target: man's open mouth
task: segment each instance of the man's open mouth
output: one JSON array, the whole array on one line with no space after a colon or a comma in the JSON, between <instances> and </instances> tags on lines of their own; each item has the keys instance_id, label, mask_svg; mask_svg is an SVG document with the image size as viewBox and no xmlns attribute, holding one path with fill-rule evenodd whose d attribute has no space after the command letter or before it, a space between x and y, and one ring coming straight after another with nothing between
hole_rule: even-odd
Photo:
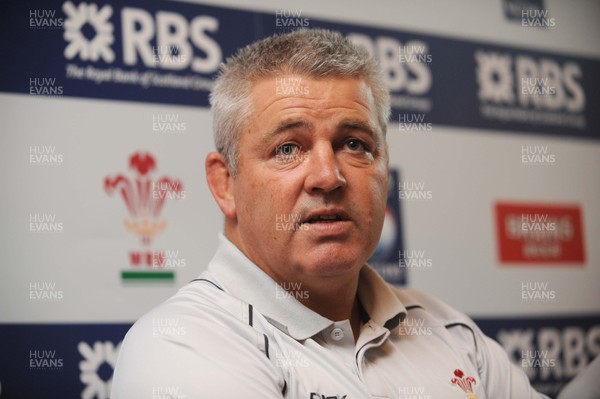
<instances>
[{"instance_id":1,"label":"man's open mouth","mask_svg":"<svg viewBox=\"0 0 600 399\"><path fill-rule=\"evenodd\" d=\"M349 216L345 211L338 209L327 209L323 210L315 211L309 213L302 223L314 224L315 223L332 223L342 221L346 221L351 220Z\"/></svg>"},{"instance_id":2,"label":"man's open mouth","mask_svg":"<svg viewBox=\"0 0 600 399\"><path fill-rule=\"evenodd\" d=\"M326 223L344 220L340 216L334 215L323 215L325 216L320 216L314 217L306 221L305 223Z\"/></svg>"}]
</instances>

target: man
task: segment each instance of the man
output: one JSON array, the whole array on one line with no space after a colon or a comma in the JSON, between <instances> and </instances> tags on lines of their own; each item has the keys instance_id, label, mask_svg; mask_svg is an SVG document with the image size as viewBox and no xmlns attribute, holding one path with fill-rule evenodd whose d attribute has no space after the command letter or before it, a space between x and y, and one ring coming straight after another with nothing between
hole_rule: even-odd
<instances>
[{"instance_id":1,"label":"man","mask_svg":"<svg viewBox=\"0 0 600 399\"><path fill-rule=\"evenodd\" d=\"M223 66L211 96L217 152L210 153L205 161L208 184L226 220L219 247L206 272L137 322L126 336L115 371L112 398L345 398L542 398L532 390L524 373L511 364L501 346L483 335L469 318L426 294L390 287L365 263L375 250L383 224L388 182L388 152L385 135L390 110L388 93L375 62L364 52L336 33L320 30L304 30L265 39L243 48ZM160 329L161 325L173 327L169 334Z\"/></svg>"}]
</instances>

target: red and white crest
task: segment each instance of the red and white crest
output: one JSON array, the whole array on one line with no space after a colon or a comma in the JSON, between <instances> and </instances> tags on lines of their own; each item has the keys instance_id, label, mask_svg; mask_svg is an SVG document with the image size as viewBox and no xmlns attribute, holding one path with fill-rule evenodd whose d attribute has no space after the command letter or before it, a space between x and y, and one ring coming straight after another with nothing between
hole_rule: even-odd
<instances>
[{"instance_id":1,"label":"red and white crest","mask_svg":"<svg viewBox=\"0 0 600 399\"><path fill-rule=\"evenodd\" d=\"M464 376L463 370L457 369L454 372L455 378L451 378L451 383L457 386L463 390L466 394L468 399L477 399L477 396L473 392L473 387L476 383L475 378L468 376Z\"/></svg>"},{"instance_id":2,"label":"red and white crest","mask_svg":"<svg viewBox=\"0 0 600 399\"><path fill-rule=\"evenodd\" d=\"M125 219L124 224L127 230L140 237L142 244L149 245L154 236L165 229L166 221L158 219L167 198L178 198L183 190L182 182L164 176L155 180L152 175L157 167L155 159L151 154L138 152L133 154L129 160L129 168L135 172L135 177L131 178L119 173L113 177L106 177L104 181L104 190L110 195L118 191L123 199L130 215L130 219Z\"/></svg>"}]
</instances>

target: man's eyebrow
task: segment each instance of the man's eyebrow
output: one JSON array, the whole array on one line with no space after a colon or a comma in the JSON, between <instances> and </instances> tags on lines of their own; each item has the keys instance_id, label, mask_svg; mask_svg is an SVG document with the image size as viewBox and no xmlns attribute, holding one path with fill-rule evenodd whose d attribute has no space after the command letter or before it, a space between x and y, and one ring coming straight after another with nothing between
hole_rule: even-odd
<instances>
[{"instance_id":1,"label":"man's eyebrow","mask_svg":"<svg viewBox=\"0 0 600 399\"><path fill-rule=\"evenodd\" d=\"M283 121L279 124L272 130L268 131L264 136L263 140L268 141L280 134L290 130L297 129L307 130L309 131L313 129L313 125L306 121L302 120L286 120L288 121Z\"/></svg>"},{"instance_id":2,"label":"man's eyebrow","mask_svg":"<svg viewBox=\"0 0 600 399\"><path fill-rule=\"evenodd\" d=\"M281 122L273 129L267 132L263 137L261 141L263 144L267 144L277 136L287 131L296 129L310 131L314 130L314 125L307 121L299 119L294 119L292 120L285 120ZM379 136L376 129L368 123L360 120L347 119L339 122L336 127L336 130L340 131L347 130L358 130L370 135L373 139L377 141Z\"/></svg>"},{"instance_id":3,"label":"man's eyebrow","mask_svg":"<svg viewBox=\"0 0 600 399\"><path fill-rule=\"evenodd\" d=\"M359 130L364 132L370 135L375 139L378 137L377 130L373 128L370 124L359 120L343 120L337 126L338 130Z\"/></svg>"}]
</instances>

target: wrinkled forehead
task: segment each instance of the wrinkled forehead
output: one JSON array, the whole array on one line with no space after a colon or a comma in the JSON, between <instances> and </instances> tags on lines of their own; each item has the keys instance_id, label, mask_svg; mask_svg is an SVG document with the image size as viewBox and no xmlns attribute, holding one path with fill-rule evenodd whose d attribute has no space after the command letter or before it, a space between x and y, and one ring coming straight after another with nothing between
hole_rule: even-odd
<instances>
[{"instance_id":1,"label":"wrinkled forehead","mask_svg":"<svg viewBox=\"0 0 600 399\"><path fill-rule=\"evenodd\" d=\"M385 134L378 122L376 107L372 89L365 79L357 77L336 76L314 77L291 73L281 73L255 79L252 83L250 93L250 117L248 122L261 124L265 122L265 116L279 113L283 115L295 109L318 112L330 109L340 112L352 111L363 116L374 131L385 140Z\"/></svg>"}]
</instances>

